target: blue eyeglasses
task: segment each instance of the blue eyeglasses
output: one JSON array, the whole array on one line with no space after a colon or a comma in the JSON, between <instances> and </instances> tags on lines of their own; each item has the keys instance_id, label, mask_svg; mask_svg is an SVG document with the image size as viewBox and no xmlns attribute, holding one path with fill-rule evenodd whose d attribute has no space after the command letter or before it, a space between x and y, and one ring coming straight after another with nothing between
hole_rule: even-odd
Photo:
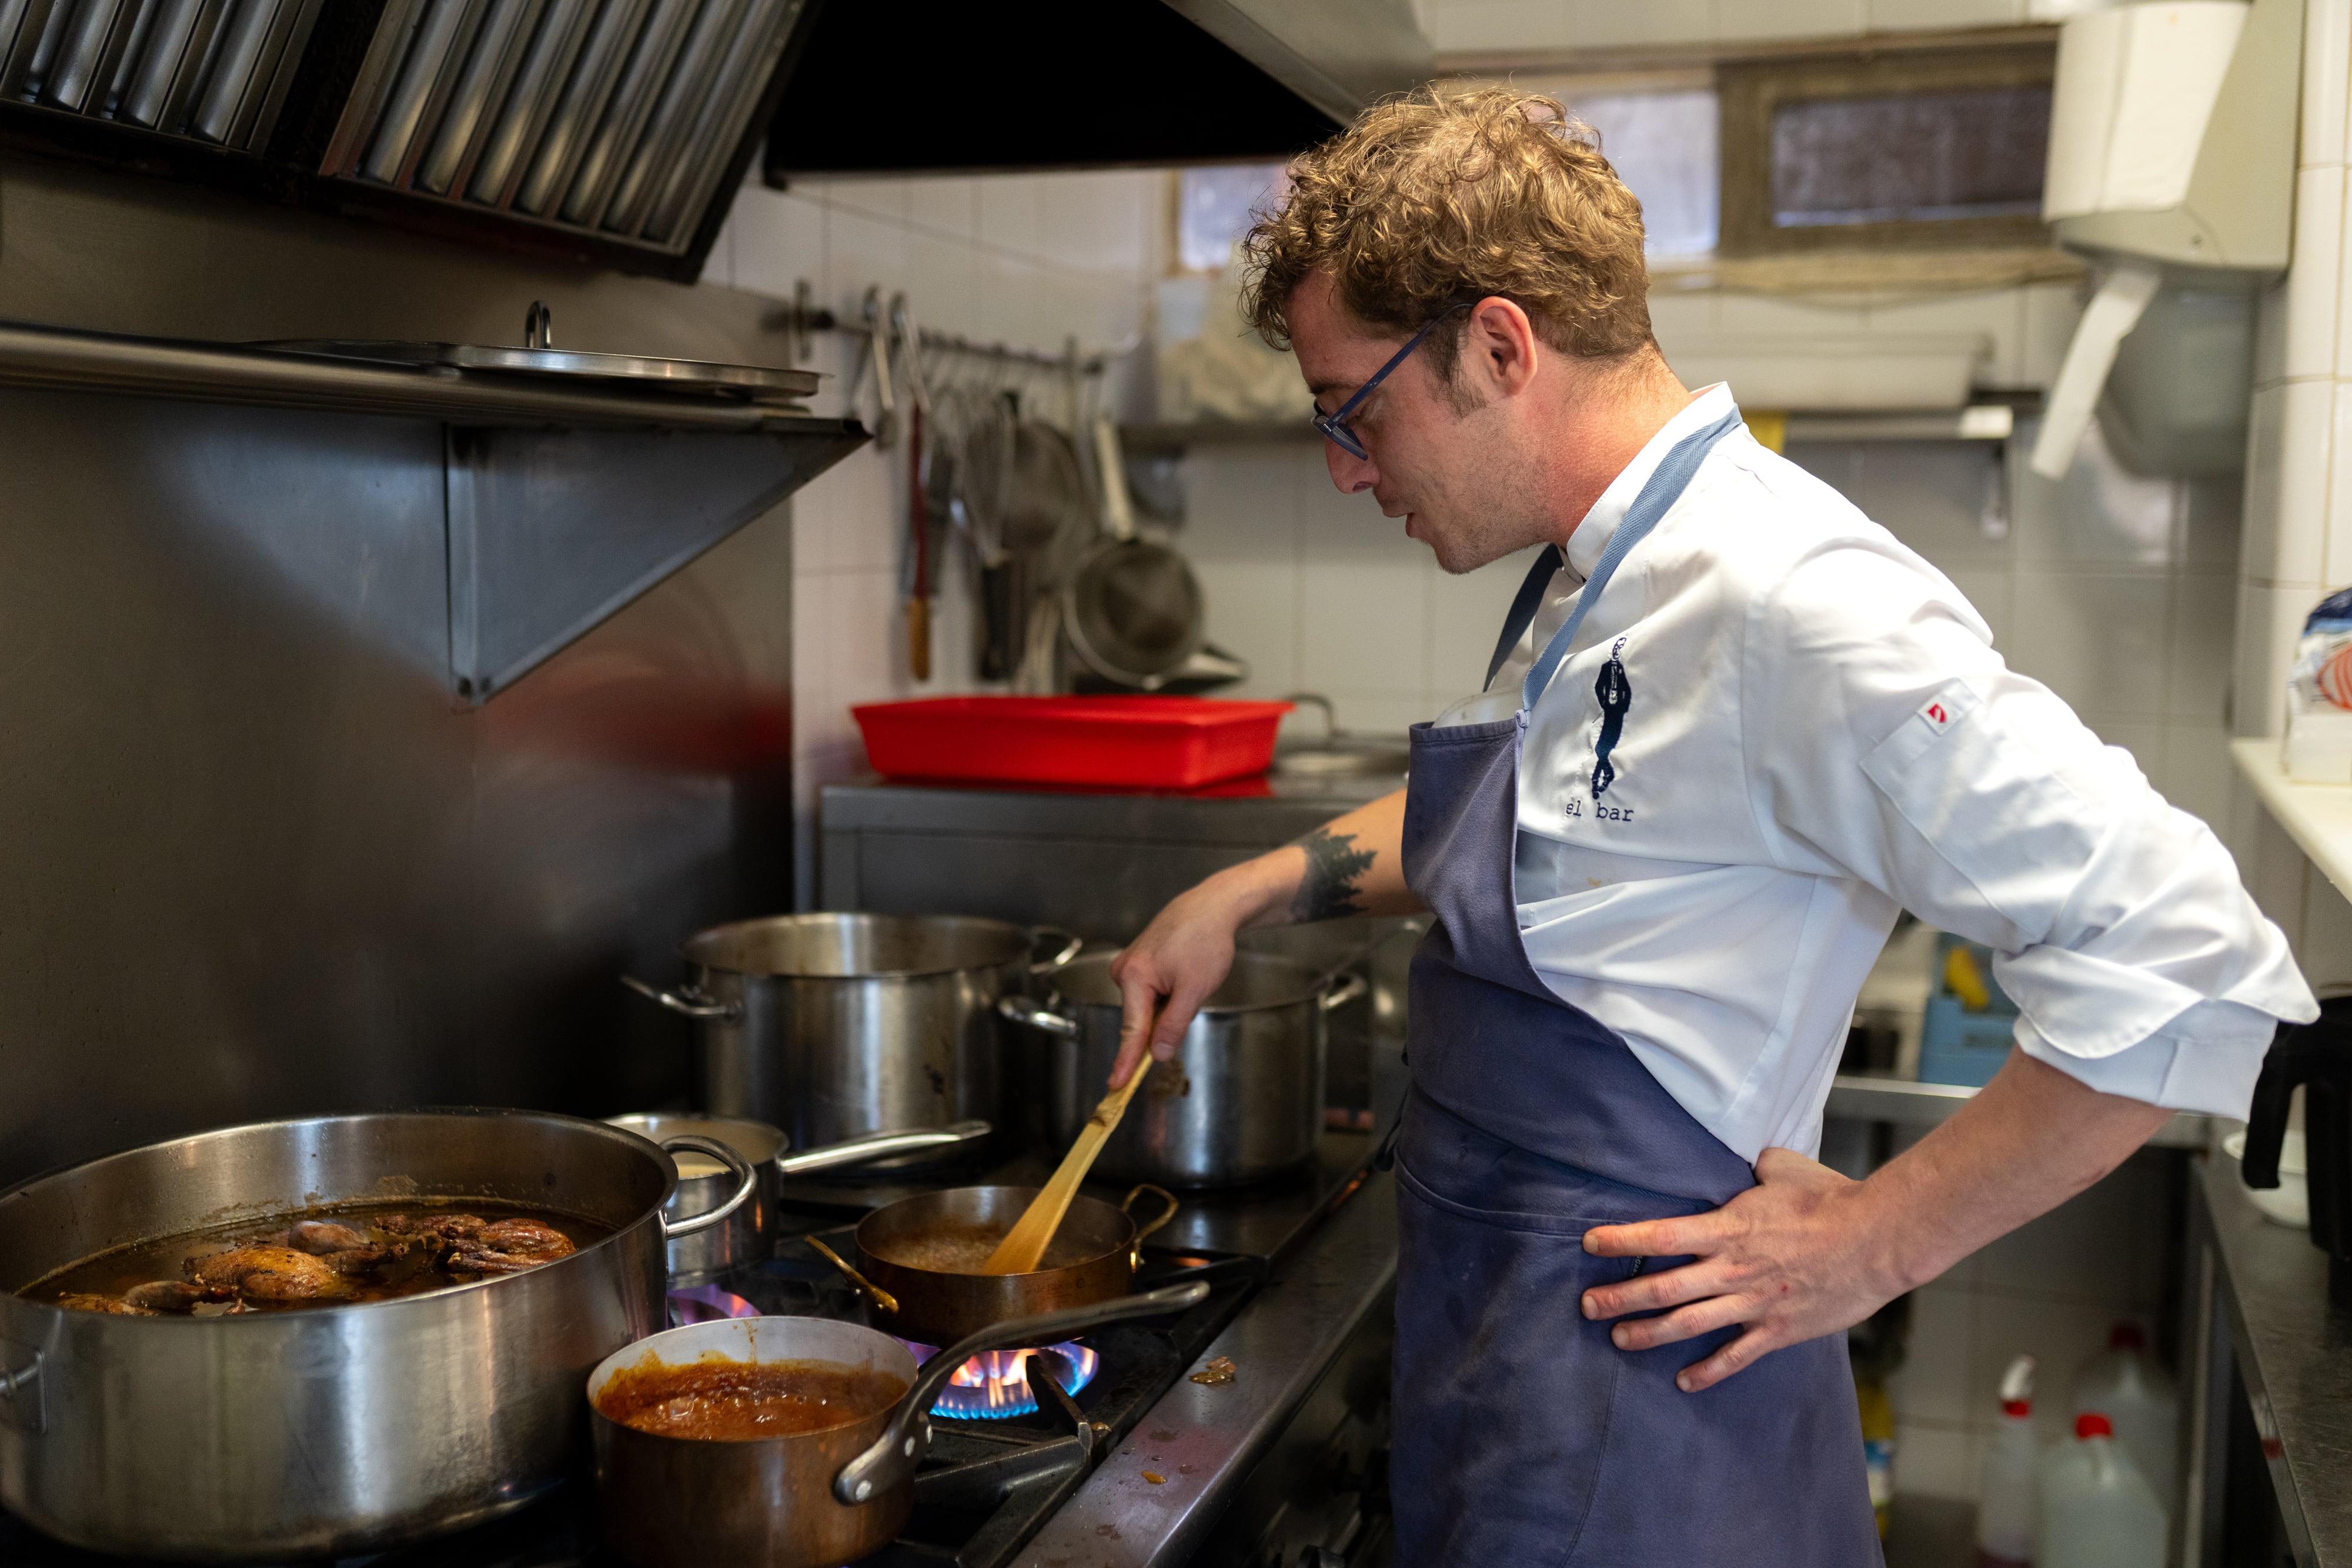
<instances>
[{"instance_id":1,"label":"blue eyeglasses","mask_svg":"<svg viewBox=\"0 0 2352 1568\"><path fill-rule=\"evenodd\" d=\"M1453 303L1427 322L1338 410L1330 414L1316 413L1312 422L1318 430L1340 449L1360 460L1370 460L1370 454L1346 421L1373 392L1412 354L1441 322L1458 311L1470 308L1478 302L1474 298Z\"/></svg>"}]
</instances>

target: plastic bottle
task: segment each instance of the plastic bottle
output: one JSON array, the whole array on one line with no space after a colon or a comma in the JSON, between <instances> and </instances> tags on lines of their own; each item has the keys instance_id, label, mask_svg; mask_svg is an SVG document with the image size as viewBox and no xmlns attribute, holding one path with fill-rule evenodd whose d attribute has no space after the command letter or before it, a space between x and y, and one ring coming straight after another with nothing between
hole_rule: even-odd
<instances>
[{"instance_id":1,"label":"plastic bottle","mask_svg":"<svg viewBox=\"0 0 2352 1568\"><path fill-rule=\"evenodd\" d=\"M2001 1417L1983 1466L1978 1521L1978 1568L2027 1568L2033 1561L2038 1454L2031 1410L2035 1358L2028 1354L2016 1357L2005 1374L2000 1385Z\"/></svg>"},{"instance_id":2,"label":"plastic bottle","mask_svg":"<svg viewBox=\"0 0 2352 1568\"><path fill-rule=\"evenodd\" d=\"M2034 1568L2164 1568L2168 1525L2164 1507L2113 1437L2112 1424L2103 1414L2087 1413L2076 1417L2074 1441L2059 1445L2044 1458L2040 1476L2041 1502L2035 1543Z\"/></svg>"},{"instance_id":3,"label":"plastic bottle","mask_svg":"<svg viewBox=\"0 0 2352 1568\"><path fill-rule=\"evenodd\" d=\"M2108 1350L2089 1359L2078 1369L2074 1384L2073 1414L2097 1412L2110 1418L2117 1442L2170 1514L2178 1500L2176 1396L2172 1382L2146 1352L2141 1332L2135 1323L2117 1323L2110 1332Z\"/></svg>"}]
</instances>

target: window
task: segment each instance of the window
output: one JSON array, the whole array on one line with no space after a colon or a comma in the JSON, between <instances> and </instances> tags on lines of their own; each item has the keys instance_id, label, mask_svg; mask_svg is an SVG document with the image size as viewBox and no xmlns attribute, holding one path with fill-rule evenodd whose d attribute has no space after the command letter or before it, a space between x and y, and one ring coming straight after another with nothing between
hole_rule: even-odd
<instances>
[{"instance_id":1,"label":"window","mask_svg":"<svg viewBox=\"0 0 2352 1568\"><path fill-rule=\"evenodd\" d=\"M1722 97L1723 252L1731 256L1892 245L1978 246L2046 243L2040 210L2049 130L2053 51L2044 45L2012 47L1726 64L1718 69Z\"/></svg>"},{"instance_id":2,"label":"window","mask_svg":"<svg viewBox=\"0 0 2352 1568\"><path fill-rule=\"evenodd\" d=\"M1711 87L1675 90L1579 92L1570 89L1559 93L1570 111L1599 133L1602 153L1643 204L1648 254L1654 258L1702 257L1717 247L1720 208L1718 98Z\"/></svg>"},{"instance_id":3,"label":"window","mask_svg":"<svg viewBox=\"0 0 2352 1568\"><path fill-rule=\"evenodd\" d=\"M1255 222L1258 214L1280 197L1286 165L1273 163L1184 168L1178 180L1176 235L1178 267L1185 271L1221 272L1227 266L1234 246Z\"/></svg>"},{"instance_id":4,"label":"window","mask_svg":"<svg viewBox=\"0 0 2352 1568\"><path fill-rule=\"evenodd\" d=\"M1527 88L1561 98L1571 113L1599 133L1603 153L1643 204L1649 255L1660 258L1702 257L1716 248L1719 209L1719 143L1717 98L1712 88L1680 84L1663 90L1644 83L1626 86L1622 78L1604 88L1587 87L1593 79ZM1175 232L1179 271L1222 271L1234 245L1265 209L1283 195L1283 164L1187 167L1179 173Z\"/></svg>"}]
</instances>

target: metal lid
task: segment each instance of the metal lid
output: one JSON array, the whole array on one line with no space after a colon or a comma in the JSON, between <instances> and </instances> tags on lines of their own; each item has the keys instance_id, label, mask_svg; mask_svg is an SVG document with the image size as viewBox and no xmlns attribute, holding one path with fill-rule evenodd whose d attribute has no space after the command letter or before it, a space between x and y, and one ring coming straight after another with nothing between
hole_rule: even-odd
<instances>
[{"instance_id":1,"label":"metal lid","mask_svg":"<svg viewBox=\"0 0 2352 1568\"><path fill-rule=\"evenodd\" d=\"M556 350L551 343L551 318L543 303L535 302L526 319L526 345L516 347L371 340L298 340L264 341L251 346L270 350L398 364L430 366L467 371L616 383L634 392L723 398L758 402L782 402L807 396L820 388L821 377L814 371L659 357Z\"/></svg>"}]
</instances>

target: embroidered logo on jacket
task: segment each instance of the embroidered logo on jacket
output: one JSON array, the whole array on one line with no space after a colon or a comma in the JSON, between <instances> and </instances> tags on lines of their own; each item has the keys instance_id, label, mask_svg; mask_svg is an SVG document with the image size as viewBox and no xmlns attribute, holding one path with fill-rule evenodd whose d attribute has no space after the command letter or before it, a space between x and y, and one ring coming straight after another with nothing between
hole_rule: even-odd
<instances>
[{"instance_id":1,"label":"embroidered logo on jacket","mask_svg":"<svg viewBox=\"0 0 2352 1568\"><path fill-rule=\"evenodd\" d=\"M1616 779L1611 755L1622 737L1624 716L1632 700L1630 682L1620 656L1626 639L1620 637L1612 647L1611 656L1601 668L1594 691L1602 715L1595 747L1595 758L1592 778L1592 795L1597 801L1608 789Z\"/></svg>"}]
</instances>

